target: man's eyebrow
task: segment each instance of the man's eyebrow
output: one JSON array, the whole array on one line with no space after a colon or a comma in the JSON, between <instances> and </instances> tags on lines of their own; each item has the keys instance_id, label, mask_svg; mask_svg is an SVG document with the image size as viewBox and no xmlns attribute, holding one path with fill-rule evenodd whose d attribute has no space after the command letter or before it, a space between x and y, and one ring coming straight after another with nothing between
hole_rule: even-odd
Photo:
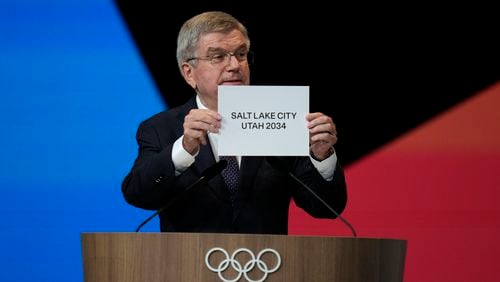
<instances>
[{"instance_id":1,"label":"man's eyebrow","mask_svg":"<svg viewBox=\"0 0 500 282\"><path fill-rule=\"evenodd\" d=\"M226 52L228 51L224 49L219 47L209 47L207 51L210 52Z\"/></svg>"},{"instance_id":2,"label":"man's eyebrow","mask_svg":"<svg viewBox=\"0 0 500 282\"><path fill-rule=\"evenodd\" d=\"M215 51L220 50L226 50L220 47L208 47L208 51L217 50Z\"/></svg>"},{"instance_id":3,"label":"man's eyebrow","mask_svg":"<svg viewBox=\"0 0 500 282\"><path fill-rule=\"evenodd\" d=\"M232 52L230 51L220 47L208 47L207 53L208 52ZM243 44L239 46L233 51L239 51L243 49L248 49L246 44Z\"/></svg>"}]
</instances>

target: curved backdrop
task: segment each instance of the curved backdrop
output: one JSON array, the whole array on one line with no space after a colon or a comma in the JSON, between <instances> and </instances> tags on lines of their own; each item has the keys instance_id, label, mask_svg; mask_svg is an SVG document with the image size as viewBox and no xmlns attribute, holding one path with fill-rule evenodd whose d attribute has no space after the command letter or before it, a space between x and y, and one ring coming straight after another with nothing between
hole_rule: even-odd
<instances>
[{"instance_id":1,"label":"curved backdrop","mask_svg":"<svg viewBox=\"0 0 500 282\"><path fill-rule=\"evenodd\" d=\"M1 224L0 231L0 281L83 281L80 244L80 232L109 231L133 231L139 223L151 213L127 206L121 195L120 183L132 163L136 153L135 130L140 120L163 108L163 104L125 25L112 1L42 1L9 0L0 2L0 146L1 150L0 165ZM151 222L144 230L158 230L157 223Z\"/></svg>"}]
</instances>

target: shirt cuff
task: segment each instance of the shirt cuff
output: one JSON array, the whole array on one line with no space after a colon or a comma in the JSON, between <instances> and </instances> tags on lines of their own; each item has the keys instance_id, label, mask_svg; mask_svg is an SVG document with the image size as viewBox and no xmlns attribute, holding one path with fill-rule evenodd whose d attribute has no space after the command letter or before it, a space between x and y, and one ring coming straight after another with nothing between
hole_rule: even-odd
<instances>
[{"instance_id":1,"label":"shirt cuff","mask_svg":"<svg viewBox=\"0 0 500 282\"><path fill-rule=\"evenodd\" d=\"M324 160L323 161L319 161L310 156L311 161L314 166L325 180L330 181L334 178L333 177L337 163L337 157L335 152L333 152L333 154Z\"/></svg>"},{"instance_id":2,"label":"shirt cuff","mask_svg":"<svg viewBox=\"0 0 500 282\"><path fill-rule=\"evenodd\" d=\"M173 145L172 152L172 159L175 169L175 175L177 176L184 172L189 167L194 163L195 159L199 152L198 152L193 156L183 148L182 143L183 136L182 136L178 139L177 139Z\"/></svg>"}]
</instances>

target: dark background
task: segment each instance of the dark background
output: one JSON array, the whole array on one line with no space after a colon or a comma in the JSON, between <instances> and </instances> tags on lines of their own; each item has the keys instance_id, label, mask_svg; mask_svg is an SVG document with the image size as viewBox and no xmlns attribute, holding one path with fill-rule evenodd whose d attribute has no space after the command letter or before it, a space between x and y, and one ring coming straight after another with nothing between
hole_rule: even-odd
<instances>
[{"instance_id":1,"label":"dark background","mask_svg":"<svg viewBox=\"0 0 500 282\"><path fill-rule=\"evenodd\" d=\"M252 85L310 85L311 112L320 111L332 116L338 128L339 141L336 146L339 157L344 164L349 164L499 80L499 23L492 7L448 6L444 8L415 6L411 7L367 7L341 7L335 4L319 5L309 1L300 5L274 3L272 7L247 2L207 3L192 1L177 3L175 9L163 4L116 1L119 8L166 104L171 107L181 104L194 94L179 73L175 55L177 34L183 22L197 13L210 10L220 10L231 13L247 27L255 57L251 77Z\"/></svg>"}]
</instances>

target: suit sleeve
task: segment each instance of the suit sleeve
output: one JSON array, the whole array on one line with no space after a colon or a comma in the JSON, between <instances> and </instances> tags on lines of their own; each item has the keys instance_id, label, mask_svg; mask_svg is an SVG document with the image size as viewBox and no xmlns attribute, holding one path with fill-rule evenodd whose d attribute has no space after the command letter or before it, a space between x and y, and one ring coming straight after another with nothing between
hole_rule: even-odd
<instances>
[{"instance_id":1,"label":"suit sleeve","mask_svg":"<svg viewBox=\"0 0 500 282\"><path fill-rule=\"evenodd\" d=\"M307 156L306 158L297 158L291 169L292 173L311 189L332 208L339 214L345 209L347 201L347 191L345 178L343 170L338 161L336 162L336 166L332 180L328 181L324 179L313 165ZM302 185L295 183L293 191L293 197L296 204L312 216L318 218L335 218L336 216Z\"/></svg>"},{"instance_id":2,"label":"suit sleeve","mask_svg":"<svg viewBox=\"0 0 500 282\"><path fill-rule=\"evenodd\" d=\"M139 126L136 137L139 148L138 155L131 170L122 182L122 191L126 201L130 204L137 207L154 210L160 208L175 192L174 184L176 180L174 165L172 161L171 155L173 143L165 146L161 145L161 141L158 132L154 126L146 121Z\"/></svg>"}]
</instances>

